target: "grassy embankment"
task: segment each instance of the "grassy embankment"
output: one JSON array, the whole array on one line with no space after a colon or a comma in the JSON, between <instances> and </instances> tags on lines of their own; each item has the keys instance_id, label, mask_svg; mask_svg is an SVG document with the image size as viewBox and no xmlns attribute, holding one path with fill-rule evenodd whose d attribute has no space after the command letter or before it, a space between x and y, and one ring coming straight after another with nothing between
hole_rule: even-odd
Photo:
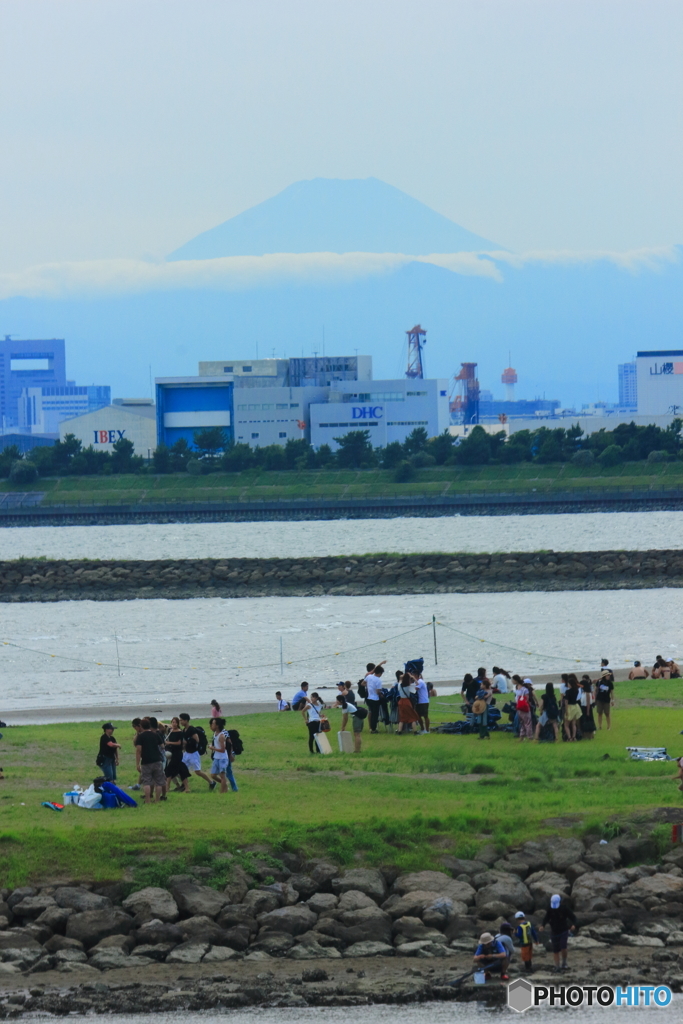
<instances>
[{"instance_id":1,"label":"grassy embankment","mask_svg":"<svg viewBox=\"0 0 683 1024\"><path fill-rule=\"evenodd\" d=\"M681 804L672 763L640 763L627 760L626 745L666 745L672 755L683 753L680 731L683 683L617 683L618 702L612 730L578 744L521 744L508 733L493 734L489 742L470 736L400 737L392 734L364 735L362 756L310 756L300 714L258 714L237 720L246 750L236 763L239 794L209 793L201 779L193 780L191 795L171 794L163 805L111 812L88 812L72 806L58 814L41 807L41 800L56 799L76 781L86 784L98 773L93 762L100 729L91 723L5 729L0 751L7 779L0 784L0 866L4 885L51 878L119 879L132 876L156 884L188 863L207 863L211 851L234 851L249 843L266 843L274 849L300 849L327 854L343 863L396 864L405 869L436 867L444 850L471 857L483 843L505 844L555 830L550 818L576 816L573 829L610 832L612 819L624 820L652 807ZM124 743L120 781L126 786L135 782L129 725L119 722L119 739ZM455 720L455 698L440 698L447 706L433 706L435 721ZM335 742L339 712L333 710L331 740ZM661 825L663 842L669 828ZM648 706L664 700L669 706Z\"/></svg>"},{"instance_id":2,"label":"grassy embankment","mask_svg":"<svg viewBox=\"0 0 683 1024\"><path fill-rule=\"evenodd\" d=\"M42 478L31 485L12 485L6 480L0 481L0 491L45 491L44 504L95 503L145 503L161 501L246 501L250 500L366 498L393 496L432 496L534 491L541 493L578 490L651 489L683 487L683 462L652 464L641 461L604 469L599 466L583 467L565 463L469 467L448 466L419 469L411 482L395 483L392 471L378 469L289 471L250 470L238 473L218 473L197 477L184 473L161 475L146 474L134 475Z\"/></svg>"}]
</instances>

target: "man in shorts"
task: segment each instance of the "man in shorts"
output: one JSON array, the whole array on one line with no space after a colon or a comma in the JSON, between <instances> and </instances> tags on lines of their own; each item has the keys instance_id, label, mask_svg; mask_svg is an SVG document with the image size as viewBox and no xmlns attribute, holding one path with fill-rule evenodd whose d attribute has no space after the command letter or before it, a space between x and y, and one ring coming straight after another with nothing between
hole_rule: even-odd
<instances>
[{"instance_id":1,"label":"man in shorts","mask_svg":"<svg viewBox=\"0 0 683 1024\"><path fill-rule=\"evenodd\" d=\"M192 725L189 714L184 713L179 716L180 723L183 730L183 765L187 774L181 773L184 792L189 792L189 776L194 774L208 782L210 791L216 787L218 781L214 780L201 769L201 756L199 752L199 734L196 727Z\"/></svg>"},{"instance_id":2,"label":"man in shorts","mask_svg":"<svg viewBox=\"0 0 683 1024\"><path fill-rule=\"evenodd\" d=\"M165 760L162 744L159 734L153 730L151 720L146 717L141 720L141 731L135 738L135 745L140 748L140 771L141 785L143 786L146 804L152 803L152 793L154 790L154 803L158 802L164 798L165 784L164 764Z\"/></svg>"},{"instance_id":3,"label":"man in shorts","mask_svg":"<svg viewBox=\"0 0 683 1024\"><path fill-rule=\"evenodd\" d=\"M499 941L489 932L481 933L474 957L475 970L484 970L487 974L500 971L502 980L508 981L508 970L509 960L507 952L503 944Z\"/></svg>"},{"instance_id":4,"label":"man in shorts","mask_svg":"<svg viewBox=\"0 0 683 1024\"><path fill-rule=\"evenodd\" d=\"M598 716L598 729L602 730L602 719L604 714L606 720L606 727L609 731L611 726L610 717L611 708L614 706L614 683L611 677L611 672L603 672L596 684L596 701L595 706Z\"/></svg>"},{"instance_id":5,"label":"man in shorts","mask_svg":"<svg viewBox=\"0 0 683 1024\"><path fill-rule=\"evenodd\" d=\"M415 680L416 690L416 710L420 720L420 734L428 734L430 731L429 706L429 696L428 687L422 676L417 677L414 675L411 677Z\"/></svg>"},{"instance_id":6,"label":"man in shorts","mask_svg":"<svg viewBox=\"0 0 683 1024\"><path fill-rule=\"evenodd\" d=\"M552 946L556 972L569 970L567 963L567 941L570 932L574 932L576 927L576 917L568 907L562 905L562 900L560 894L553 894L550 900L550 907L547 911L540 929L542 932L546 925L550 926Z\"/></svg>"},{"instance_id":7,"label":"man in shorts","mask_svg":"<svg viewBox=\"0 0 683 1024\"><path fill-rule=\"evenodd\" d=\"M347 693L352 691L344 689L338 695L335 705L343 710L341 731L345 731L350 717L352 726L354 745L354 753L361 753L361 736L364 726L364 720L368 713L364 708L359 709L347 696Z\"/></svg>"}]
</instances>

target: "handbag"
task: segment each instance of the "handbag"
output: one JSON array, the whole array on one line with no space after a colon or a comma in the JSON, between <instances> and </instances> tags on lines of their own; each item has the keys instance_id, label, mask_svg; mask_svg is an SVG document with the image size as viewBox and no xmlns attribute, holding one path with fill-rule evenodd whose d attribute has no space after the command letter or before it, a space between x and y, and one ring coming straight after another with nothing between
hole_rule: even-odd
<instances>
[{"instance_id":1,"label":"handbag","mask_svg":"<svg viewBox=\"0 0 683 1024\"><path fill-rule=\"evenodd\" d=\"M329 732L331 729L331 725L328 719L324 718L320 718L320 730L318 731L325 732Z\"/></svg>"}]
</instances>

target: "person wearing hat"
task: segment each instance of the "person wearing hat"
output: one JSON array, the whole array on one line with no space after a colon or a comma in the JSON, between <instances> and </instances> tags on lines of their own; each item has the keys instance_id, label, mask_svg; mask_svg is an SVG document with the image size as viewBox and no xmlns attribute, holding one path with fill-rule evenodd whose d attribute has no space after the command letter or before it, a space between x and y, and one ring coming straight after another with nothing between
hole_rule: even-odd
<instances>
[{"instance_id":1,"label":"person wearing hat","mask_svg":"<svg viewBox=\"0 0 683 1024\"><path fill-rule=\"evenodd\" d=\"M546 925L550 926L552 946L555 964L554 968L556 972L568 970L567 959L567 944L569 933L576 930L576 918L572 911L566 906L562 906L562 897L558 894L553 894L550 899L550 907L547 911L540 929L542 932Z\"/></svg>"},{"instance_id":2,"label":"person wearing hat","mask_svg":"<svg viewBox=\"0 0 683 1024\"><path fill-rule=\"evenodd\" d=\"M479 942L474 957L475 968L483 969L487 974L500 971L502 981L510 980L507 972L509 961L508 954L501 942L496 939L490 932L485 932L480 935Z\"/></svg>"},{"instance_id":3,"label":"person wearing hat","mask_svg":"<svg viewBox=\"0 0 683 1024\"><path fill-rule=\"evenodd\" d=\"M520 952L521 958L527 973L533 973L532 959L533 955L533 945L539 942L538 934L524 912L518 911L515 915L516 928L515 933L520 942Z\"/></svg>"},{"instance_id":4,"label":"person wearing hat","mask_svg":"<svg viewBox=\"0 0 683 1024\"><path fill-rule=\"evenodd\" d=\"M121 746L113 739L114 725L109 722L102 726L102 733L99 744L99 752L96 761L97 766L101 768L103 776L107 781L116 782L116 768L118 764L118 752Z\"/></svg>"}]
</instances>

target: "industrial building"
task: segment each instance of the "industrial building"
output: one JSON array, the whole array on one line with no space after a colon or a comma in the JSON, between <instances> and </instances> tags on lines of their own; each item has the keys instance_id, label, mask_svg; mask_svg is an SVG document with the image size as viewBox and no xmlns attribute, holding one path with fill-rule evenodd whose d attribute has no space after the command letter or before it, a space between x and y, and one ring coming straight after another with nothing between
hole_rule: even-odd
<instances>
[{"instance_id":1,"label":"industrial building","mask_svg":"<svg viewBox=\"0 0 683 1024\"><path fill-rule=\"evenodd\" d=\"M618 365L618 405L620 409L636 411L638 406L637 371L637 365L635 361L630 362Z\"/></svg>"},{"instance_id":2,"label":"industrial building","mask_svg":"<svg viewBox=\"0 0 683 1024\"><path fill-rule=\"evenodd\" d=\"M59 423L60 440L64 440L67 434L72 434L86 447L91 446L97 450L112 452L115 442L124 438L133 443L136 454L149 459L157 446L156 429L156 411L152 399L116 399L113 404Z\"/></svg>"},{"instance_id":3,"label":"industrial building","mask_svg":"<svg viewBox=\"0 0 683 1024\"><path fill-rule=\"evenodd\" d=\"M255 447L286 444L289 439L308 439L315 448L325 443L336 449L334 437L355 429L369 429L375 447L381 447L394 440L403 441L414 428L421 425L432 436L447 429L449 420L447 380L407 379L372 381L372 357L359 355L256 360L232 360L200 362L198 377L156 378L158 442L171 446L182 437L192 446L195 432L206 427L221 426L229 440Z\"/></svg>"},{"instance_id":4,"label":"industrial building","mask_svg":"<svg viewBox=\"0 0 683 1024\"><path fill-rule=\"evenodd\" d=\"M637 410L639 415L667 415L674 416L683 414L683 350L638 351L635 359Z\"/></svg>"}]
</instances>

